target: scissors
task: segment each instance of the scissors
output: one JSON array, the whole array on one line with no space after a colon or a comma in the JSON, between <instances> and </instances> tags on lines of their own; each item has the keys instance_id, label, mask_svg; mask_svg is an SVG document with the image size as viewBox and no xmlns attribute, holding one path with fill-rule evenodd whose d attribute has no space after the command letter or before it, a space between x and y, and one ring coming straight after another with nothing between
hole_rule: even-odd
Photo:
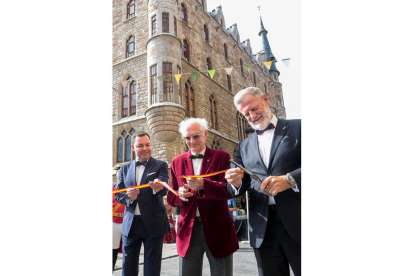
<instances>
[{"instance_id":1,"label":"scissors","mask_svg":"<svg viewBox=\"0 0 414 276\"><path fill-rule=\"evenodd\" d=\"M230 162L241 169L246 173L252 178L261 184L262 183L264 179L261 179L259 176L252 172L248 170L239 164L234 161L235 160L230 159ZM264 191L267 195L272 196L271 194L266 191L266 188Z\"/></svg>"}]
</instances>

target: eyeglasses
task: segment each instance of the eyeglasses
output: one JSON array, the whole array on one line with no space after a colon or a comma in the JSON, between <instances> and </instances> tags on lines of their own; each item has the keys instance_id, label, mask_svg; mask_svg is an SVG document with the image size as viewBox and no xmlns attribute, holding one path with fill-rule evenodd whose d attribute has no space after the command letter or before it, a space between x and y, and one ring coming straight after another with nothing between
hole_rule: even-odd
<instances>
[{"instance_id":1,"label":"eyeglasses","mask_svg":"<svg viewBox=\"0 0 414 276\"><path fill-rule=\"evenodd\" d=\"M194 141L195 140L201 139L199 138L205 133L198 133L200 134L196 134L189 136L185 136L184 138L184 136L182 137L186 140L184 141L190 141L192 137Z\"/></svg>"}]
</instances>

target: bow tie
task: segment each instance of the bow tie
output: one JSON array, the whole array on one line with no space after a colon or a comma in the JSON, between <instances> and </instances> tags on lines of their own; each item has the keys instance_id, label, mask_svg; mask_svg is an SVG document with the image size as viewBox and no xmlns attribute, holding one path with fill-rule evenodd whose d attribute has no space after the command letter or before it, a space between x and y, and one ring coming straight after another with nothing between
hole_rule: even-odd
<instances>
[{"instance_id":1,"label":"bow tie","mask_svg":"<svg viewBox=\"0 0 414 276\"><path fill-rule=\"evenodd\" d=\"M197 154L195 155L190 155L190 157L188 158L192 159L201 158L201 159L205 156L202 154Z\"/></svg>"},{"instance_id":2,"label":"bow tie","mask_svg":"<svg viewBox=\"0 0 414 276\"><path fill-rule=\"evenodd\" d=\"M275 127L271 122L265 129L261 130L256 130L256 132L258 135L262 135L265 131L272 129L276 128Z\"/></svg>"},{"instance_id":3,"label":"bow tie","mask_svg":"<svg viewBox=\"0 0 414 276\"><path fill-rule=\"evenodd\" d=\"M140 161L136 161L136 166L140 166L141 165L145 167L147 163L147 161L142 162Z\"/></svg>"}]
</instances>

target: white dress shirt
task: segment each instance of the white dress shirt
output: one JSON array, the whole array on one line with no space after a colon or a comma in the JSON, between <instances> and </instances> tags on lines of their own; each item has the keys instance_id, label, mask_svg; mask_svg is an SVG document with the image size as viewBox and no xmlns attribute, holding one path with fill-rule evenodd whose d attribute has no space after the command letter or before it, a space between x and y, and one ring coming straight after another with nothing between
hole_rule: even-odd
<instances>
[{"instance_id":1,"label":"white dress shirt","mask_svg":"<svg viewBox=\"0 0 414 276\"><path fill-rule=\"evenodd\" d=\"M203 159L201 158L195 158L197 159L192 159L192 163L194 174L195 175L200 175L201 167ZM197 208L196 213L196 217L199 217L200 215L198 207ZM206 148L204 148L200 154L204 155L206 150ZM191 155L195 155L197 154L191 151Z\"/></svg>"},{"instance_id":2,"label":"white dress shirt","mask_svg":"<svg viewBox=\"0 0 414 276\"><path fill-rule=\"evenodd\" d=\"M139 185L144 171L145 170L145 166L141 165L136 167L136 184ZM140 212L139 206L138 202L137 202L134 215L141 215ZM135 160L138 161L138 159Z\"/></svg>"}]
</instances>

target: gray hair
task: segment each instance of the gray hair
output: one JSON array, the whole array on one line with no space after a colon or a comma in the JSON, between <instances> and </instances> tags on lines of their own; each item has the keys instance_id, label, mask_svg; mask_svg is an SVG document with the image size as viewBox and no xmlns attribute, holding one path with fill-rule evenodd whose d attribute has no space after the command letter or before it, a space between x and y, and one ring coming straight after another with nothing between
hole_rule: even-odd
<instances>
[{"instance_id":1,"label":"gray hair","mask_svg":"<svg viewBox=\"0 0 414 276\"><path fill-rule=\"evenodd\" d=\"M237 105L241 103L246 95L251 95L256 97L262 100L261 98L264 94L259 88L255 87L248 87L238 92L234 97L234 104L236 107L237 109Z\"/></svg>"},{"instance_id":2,"label":"gray hair","mask_svg":"<svg viewBox=\"0 0 414 276\"><path fill-rule=\"evenodd\" d=\"M208 123L206 119L202 118L188 118L184 120L179 124L179 131L183 137L186 131L187 127L192 124L196 123L199 125L203 132L206 130L208 130Z\"/></svg>"}]
</instances>

